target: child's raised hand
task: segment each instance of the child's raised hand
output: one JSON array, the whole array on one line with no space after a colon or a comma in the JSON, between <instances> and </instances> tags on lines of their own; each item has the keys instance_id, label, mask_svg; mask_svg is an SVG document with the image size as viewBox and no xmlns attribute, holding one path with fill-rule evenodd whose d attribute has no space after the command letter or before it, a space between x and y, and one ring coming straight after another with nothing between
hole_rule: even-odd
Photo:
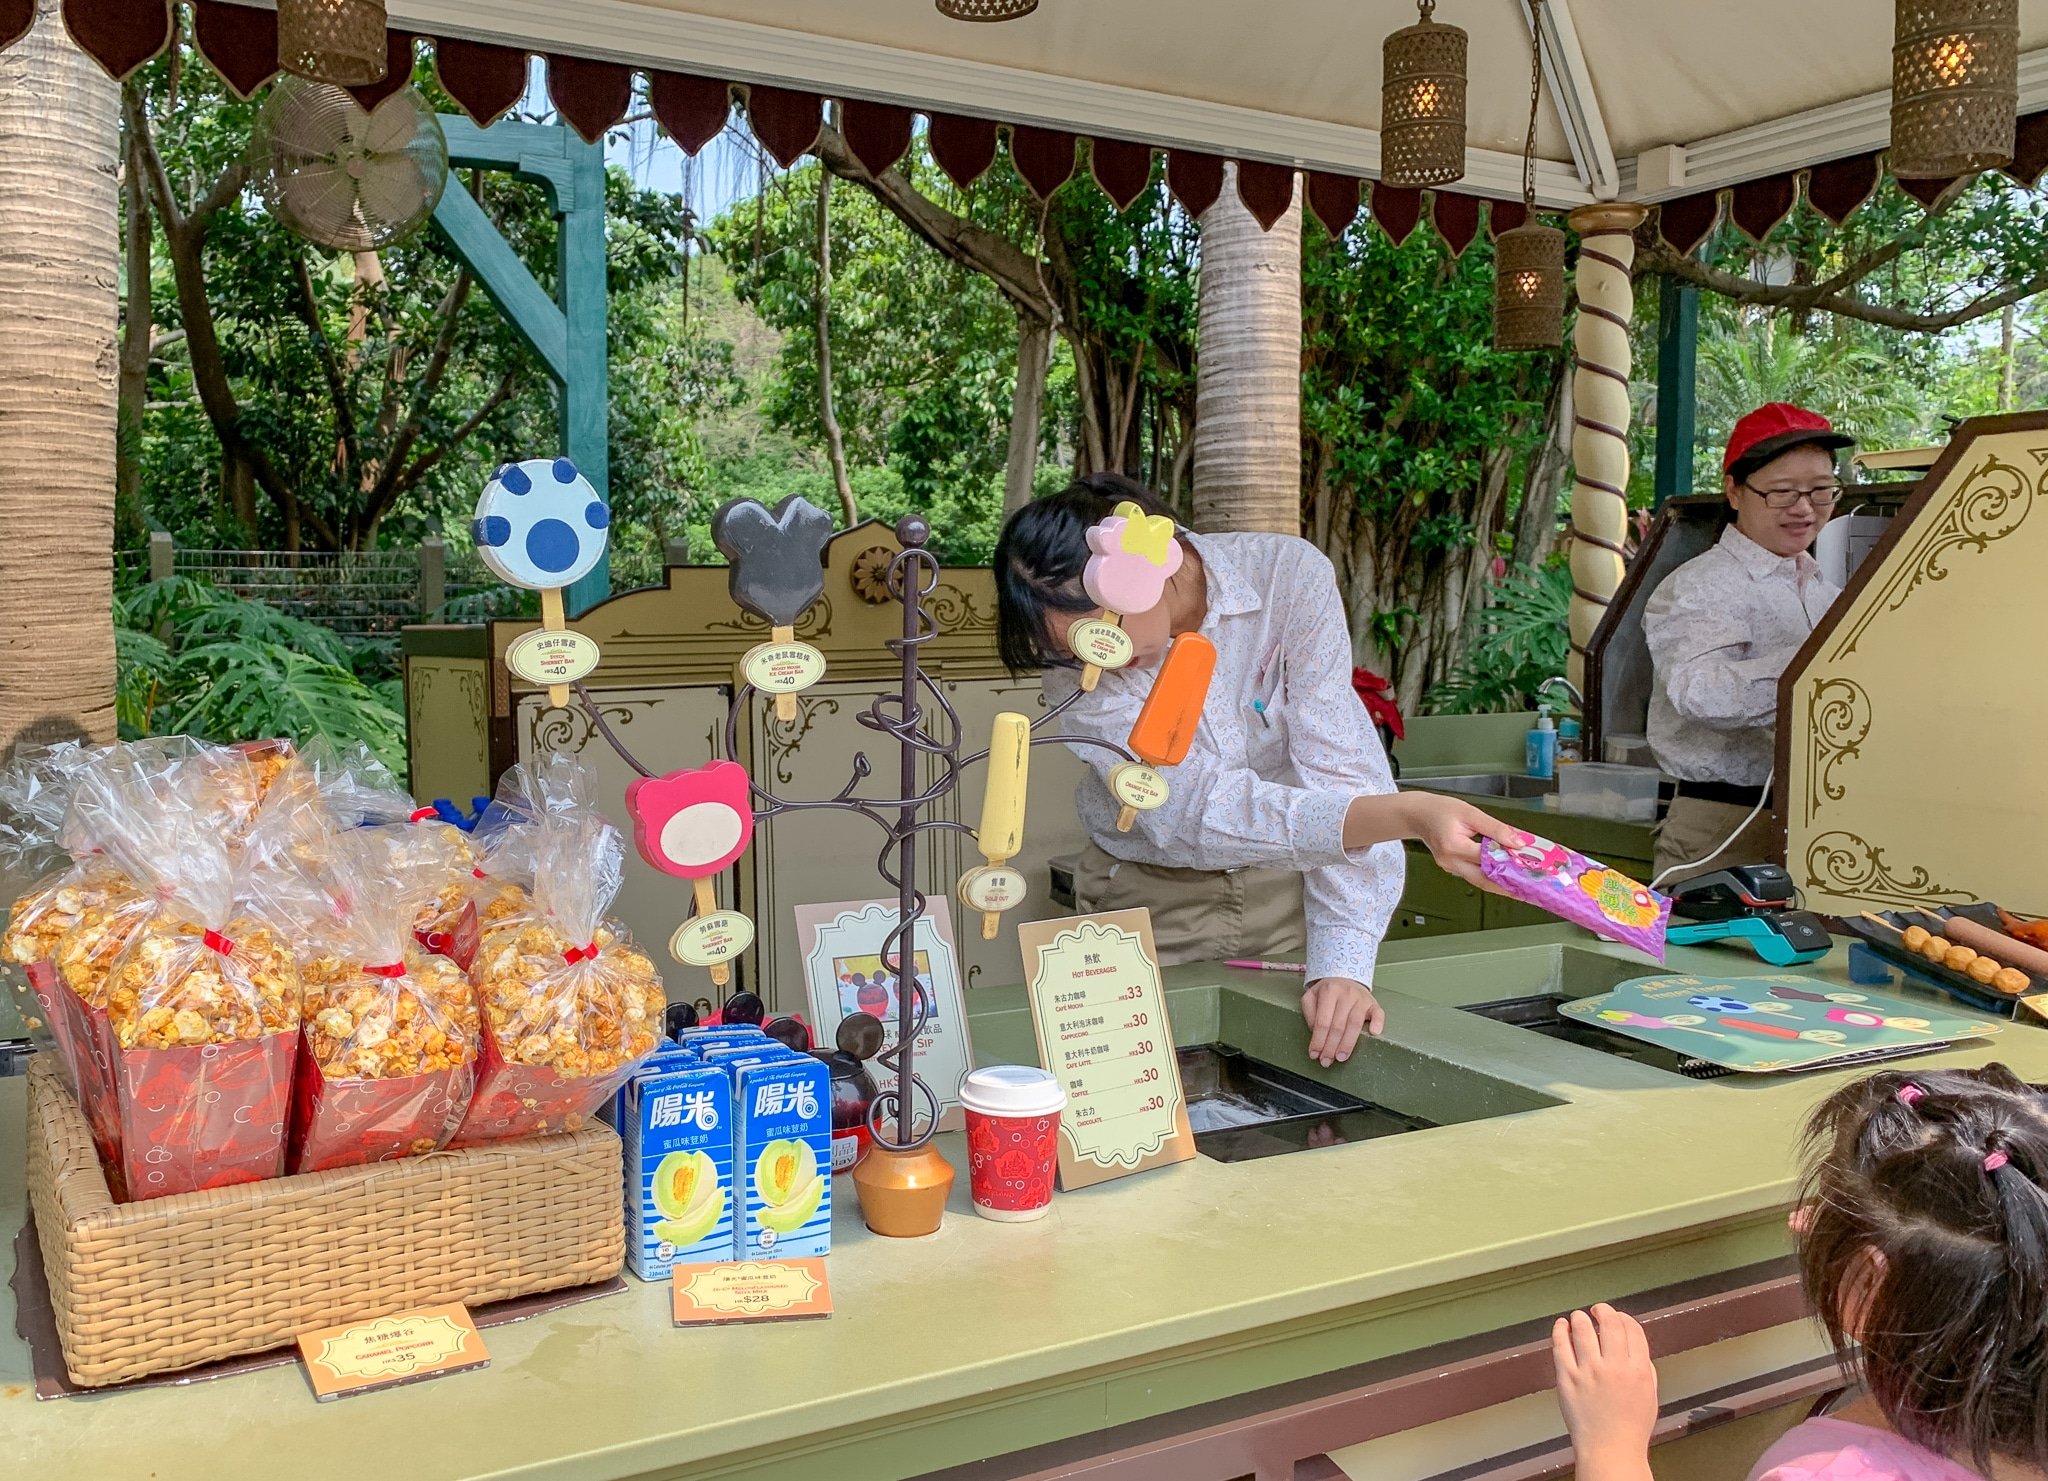
<instances>
[{"instance_id":1,"label":"child's raised hand","mask_svg":"<svg viewBox=\"0 0 2048 1481\"><path fill-rule=\"evenodd\" d=\"M1558 1319L1553 1328L1552 1343L1558 1401L1572 1439L1580 1481L1629 1481L1649 1477L1648 1450L1658 1413L1657 1378L1642 1325L1633 1318L1603 1303Z\"/></svg>"}]
</instances>

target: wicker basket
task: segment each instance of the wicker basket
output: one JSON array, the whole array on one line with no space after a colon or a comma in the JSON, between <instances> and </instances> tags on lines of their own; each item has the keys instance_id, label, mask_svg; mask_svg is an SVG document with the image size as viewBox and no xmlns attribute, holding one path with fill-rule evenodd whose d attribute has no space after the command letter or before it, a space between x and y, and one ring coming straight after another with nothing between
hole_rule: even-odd
<instances>
[{"instance_id":1,"label":"wicker basket","mask_svg":"<svg viewBox=\"0 0 2048 1481\"><path fill-rule=\"evenodd\" d=\"M607 1127L121 1205L113 1203L83 1113L41 1056L29 1068L27 1184L67 1368L76 1385L100 1386L289 1344L299 1332L427 1305L460 1301L471 1306L609 1279L620 1271L624 1251L620 1143Z\"/></svg>"}]
</instances>

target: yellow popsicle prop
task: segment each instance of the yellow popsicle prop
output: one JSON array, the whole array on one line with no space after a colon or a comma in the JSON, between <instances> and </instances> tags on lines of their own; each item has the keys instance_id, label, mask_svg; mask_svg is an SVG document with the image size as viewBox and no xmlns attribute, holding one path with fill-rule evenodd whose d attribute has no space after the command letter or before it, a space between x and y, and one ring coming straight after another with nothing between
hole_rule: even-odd
<instances>
[{"instance_id":1,"label":"yellow popsicle prop","mask_svg":"<svg viewBox=\"0 0 2048 1481\"><path fill-rule=\"evenodd\" d=\"M1020 713L1004 712L994 718L987 768L986 788L976 844L991 870L998 870L1021 851L1026 807L1030 745L1030 720ZM982 939L997 939L1001 910L982 909Z\"/></svg>"},{"instance_id":2,"label":"yellow popsicle prop","mask_svg":"<svg viewBox=\"0 0 2048 1481\"><path fill-rule=\"evenodd\" d=\"M542 627L546 632L564 632L568 627L562 588L541 588L540 597ZM568 705L571 691L569 685L551 685L547 690L549 706L563 709Z\"/></svg>"}]
</instances>

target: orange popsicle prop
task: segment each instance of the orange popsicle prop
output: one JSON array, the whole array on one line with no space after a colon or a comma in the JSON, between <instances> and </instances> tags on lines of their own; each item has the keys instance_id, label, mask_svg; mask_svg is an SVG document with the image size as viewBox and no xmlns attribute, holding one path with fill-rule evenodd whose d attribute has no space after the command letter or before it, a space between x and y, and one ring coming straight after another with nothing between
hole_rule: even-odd
<instances>
[{"instance_id":1,"label":"orange popsicle prop","mask_svg":"<svg viewBox=\"0 0 2048 1481\"><path fill-rule=\"evenodd\" d=\"M1119 831L1129 832L1139 809L1165 801L1165 783L1152 768L1178 765L1184 760L1197 732L1218 657L1212 642L1196 633L1186 633L1173 640L1129 737L1128 745L1144 765L1139 767L1121 766L1112 771L1109 785L1124 805L1118 823Z\"/></svg>"}]
</instances>

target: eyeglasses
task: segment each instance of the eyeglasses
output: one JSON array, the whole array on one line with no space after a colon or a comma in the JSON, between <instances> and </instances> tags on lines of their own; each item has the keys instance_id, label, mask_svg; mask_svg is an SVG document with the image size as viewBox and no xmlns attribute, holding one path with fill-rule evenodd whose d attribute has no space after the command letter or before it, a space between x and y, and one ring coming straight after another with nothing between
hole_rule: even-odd
<instances>
[{"instance_id":1,"label":"eyeglasses","mask_svg":"<svg viewBox=\"0 0 2048 1481\"><path fill-rule=\"evenodd\" d=\"M1817 513L1830 509L1841 499L1843 488L1838 482L1807 489L1760 489L1745 480L1741 486L1763 498L1769 508L1775 511L1789 510L1802 500L1806 500Z\"/></svg>"}]
</instances>

